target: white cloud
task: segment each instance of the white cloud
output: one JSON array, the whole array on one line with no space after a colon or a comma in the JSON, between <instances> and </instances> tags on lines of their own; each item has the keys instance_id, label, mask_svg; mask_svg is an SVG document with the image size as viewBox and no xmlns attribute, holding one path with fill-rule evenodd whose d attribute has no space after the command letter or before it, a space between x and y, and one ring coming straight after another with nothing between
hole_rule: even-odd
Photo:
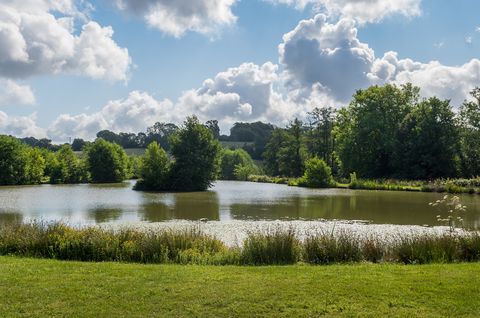
<instances>
[{"instance_id":1,"label":"white cloud","mask_svg":"<svg viewBox=\"0 0 480 318\"><path fill-rule=\"evenodd\" d=\"M407 17L413 17L421 14L421 0L265 0L274 3L291 5L302 10L309 5L313 6L314 11L324 13L330 17L339 17L352 19L361 24L367 23L378 22L387 17L397 14Z\"/></svg>"},{"instance_id":2,"label":"white cloud","mask_svg":"<svg viewBox=\"0 0 480 318\"><path fill-rule=\"evenodd\" d=\"M45 131L41 128L37 126L36 121L36 115L35 113L29 116L9 116L4 112L0 111L0 134L9 134L18 137L22 137L33 136L38 138L42 138L46 136Z\"/></svg>"},{"instance_id":3,"label":"white cloud","mask_svg":"<svg viewBox=\"0 0 480 318\"><path fill-rule=\"evenodd\" d=\"M151 125L158 121L167 121L171 120L174 113L173 104L168 100L158 101L147 93L136 91L132 91L125 99L110 101L98 112L90 114L82 114L76 115L62 114L52 123L48 129L48 135L54 140L65 140L69 137L76 137L88 139L94 138L97 132L104 129L107 129L118 132L135 132L144 131L146 127Z\"/></svg>"},{"instance_id":4,"label":"white cloud","mask_svg":"<svg viewBox=\"0 0 480 318\"><path fill-rule=\"evenodd\" d=\"M367 75L375 58L373 50L366 44L359 41L357 37L357 30L353 21L348 19L342 19L336 24L327 23L326 16L320 14L311 19L301 21L294 30L283 36L283 43L279 45L280 62L284 65L290 82L293 86L310 87L318 82L334 99L341 101L347 101L355 89L363 88L367 83Z\"/></svg>"},{"instance_id":5,"label":"white cloud","mask_svg":"<svg viewBox=\"0 0 480 318\"><path fill-rule=\"evenodd\" d=\"M12 104L16 105L17 104L31 105L35 104L35 97L31 89L28 85L21 85L11 80L7 79L0 79L0 106L8 106Z\"/></svg>"},{"instance_id":6,"label":"white cloud","mask_svg":"<svg viewBox=\"0 0 480 318\"><path fill-rule=\"evenodd\" d=\"M480 33L480 26L479 26L475 28L475 31Z\"/></svg>"},{"instance_id":7,"label":"white cloud","mask_svg":"<svg viewBox=\"0 0 480 318\"><path fill-rule=\"evenodd\" d=\"M82 21L88 17L84 12L79 11L73 0L63 0L59 1L47 0L5 0L0 5L0 76L10 78L23 78L39 74L57 74L62 72L79 74L98 79L105 79L113 81L126 81L131 61L127 49L119 47L112 39L113 32L111 27L102 27L93 21L87 22L78 36L74 32L75 21Z\"/></svg>"},{"instance_id":8,"label":"white cloud","mask_svg":"<svg viewBox=\"0 0 480 318\"><path fill-rule=\"evenodd\" d=\"M178 0L174 1L168 0L110 0L115 1L117 8L142 17L146 21L149 26L157 29L167 34L177 37L181 37L185 32L190 31L206 34L216 33L220 28L234 24L237 18L232 12L232 7L236 2L236 0L198 0L194 1L188 0Z\"/></svg>"},{"instance_id":9,"label":"white cloud","mask_svg":"<svg viewBox=\"0 0 480 318\"><path fill-rule=\"evenodd\" d=\"M479 59L473 59L462 66L447 66L435 61L424 63L417 62L410 59L399 59L396 52L387 52L382 59L376 58L373 50L366 44L359 41L355 25L351 20L343 19L334 24L327 23L324 15L318 15L313 19L301 21L294 30L284 35L283 43L279 45L280 61L285 68L289 89L295 92L296 99L305 101L311 98L313 87L323 96L328 95L334 102L347 102L356 89L364 88L374 84L397 83L411 82L421 88L425 97L434 95L452 100L453 105L457 106L468 96L468 92L480 82L480 76Z\"/></svg>"},{"instance_id":10,"label":"white cloud","mask_svg":"<svg viewBox=\"0 0 480 318\"><path fill-rule=\"evenodd\" d=\"M474 43L473 42L473 38L471 36L467 36L466 38L465 36L465 43L470 44Z\"/></svg>"}]
</instances>

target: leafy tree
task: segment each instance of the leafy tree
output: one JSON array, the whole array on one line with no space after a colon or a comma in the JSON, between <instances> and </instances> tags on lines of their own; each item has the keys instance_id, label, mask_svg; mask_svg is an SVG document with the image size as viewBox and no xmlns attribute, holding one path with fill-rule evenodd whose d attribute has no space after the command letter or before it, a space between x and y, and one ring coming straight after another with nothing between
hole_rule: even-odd
<instances>
[{"instance_id":1,"label":"leafy tree","mask_svg":"<svg viewBox=\"0 0 480 318\"><path fill-rule=\"evenodd\" d=\"M220 135L220 129L217 120L208 120L205 125L212 133L215 139L219 139Z\"/></svg>"},{"instance_id":2,"label":"leafy tree","mask_svg":"<svg viewBox=\"0 0 480 318\"><path fill-rule=\"evenodd\" d=\"M274 129L274 125L261 122L245 123L237 122L230 130L230 136L228 139L229 141L252 142L253 144L245 146L244 149L250 154L253 159L261 159L263 154L265 150L266 145Z\"/></svg>"},{"instance_id":3,"label":"leafy tree","mask_svg":"<svg viewBox=\"0 0 480 318\"><path fill-rule=\"evenodd\" d=\"M266 172L270 175L277 176L281 174L279 164L279 150L285 146L287 142L287 134L285 130L280 128L276 128L273 132L266 146L265 151L263 155L264 161L264 165Z\"/></svg>"},{"instance_id":4,"label":"leafy tree","mask_svg":"<svg viewBox=\"0 0 480 318\"><path fill-rule=\"evenodd\" d=\"M277 158L279 171L281 175L296 177L303 175L304 169L304 159L305 155L302 143L303 143L302 138L303 134L302 127L302 122L296 118L287 129L286 139L283 146L278 150L278 154Z\"/></svg>"},{"instance_id":5,"label":"leafy tree","mask_svg":"<svg viewBox=\"0 0 480 318\"><path fill-rule=\"evenodd\" d=\"M307 187L320 188L324 188L332 186L334 183L332 176L331 168L321 159L317 157L309 158L305 163L305 172L302 178L301 182L305 184Z\"/></svg>"},{"instance_id":6,"label":"leafy tree","mask_svg":"<svg viewBox=\"0 0 480 318\"><path fill-rule=\"evenodd\" d=\"M155 141L164 149L170 150L169 139L179 128L175 124L169 123L156 122L153 126L147 128L147 132L145 142L146 144L150 144L151 142Z\"/></svg>"},{"instance_id":7,"label":"leafy tree","mask_svg":"<svg viewBox=\"0 0 480 318\"><path fill-rule=\"evenodd\" d=\"M13 137L2 135L0 135L0 185L18 185L26 183L25 172L28 158L27 157L27 147L19 141Z\"/></svg>"},{"instance_id":8,"label":"leafy tree","mask_svg":"<svg viewBox=\"0 0 480 318\"><path fill-rule=\"evenodd\" d=\"M62 183L71 184L85 182L87 181L87 172L84 164L77 156L69 145L63 145L57 153L55 153L55 158L50 158L48 163L52 166L49 168L50 172L50 183Z\"/></svg>"},{"instance_id":9,"label":"leafy tree","mask_svg":"<svg viewBox=\"0 0 480 318\"><path fill-rule=\"evenodd\" d=\"M172 190L181 191L202 191L210 187L217 174L218 166L218 155L220 148L219 142L213 136L210 130L199 122L195 116L187 118L182 128L170 137L171 152L174 158L170 173L170 179L169 186Z\"/></svg>"},{"instance_id":10,"label":"leafy tree","mask_svg":"<svg viewBox=\"0 0 480 318\"><path fill-rule=\"evenodd\" d=\"M341 160L344 175L356 170L360 177L388 177L394 175L394 157L397 132L402 121L418 101L419 95L419 88L407 84L400 87L394 85L374 86L364 90L357 90L349 106L339 111L335 131L339 156Z\"/></svg>"},{"instance_id":11,"label":"leafy tree","mask_svg":"<svg viewBox=\"0 0 480 318\"><path fill-rule=\"evenodd\" d=\"M416 179L430 179L442 177L453 177L457 175L458 155L458 131L455 121L455 117L448 100L443 100L433 97L418 104L409 115L408 114L402 122L397 135L396 164L396 172L401 178Z\"/></svg>"},{"instance_id":12,"label":"leafy tree","mask_svg":"<svg viewBox=\"0 0 480 318\"><path fill-rule=\"evenodd\" d=\"M460 124L460 132L461 136L460 141L461 151L462 173L465 177L475 177L480 176L480 87L477 87L470 93L474 100L470 101L465 101L463 105L460 108L459 116Z\"/></svg>"},{"instance_id":13,"label":"leafy tree","mask_svg":"<svg viewBox=\"0 0 480 318\"><path fill-rule=\"evenodd\" d=\"M241 175L240 180L246 180L245 173L254 174L259 171L254 162L250 156L245 150L241 149L229 150L231 149L223 149L220 153L220 179L225 180L234 180L238 179L238 175ZM235 173L237 167L241 166L242 173Z\"/></svg>"},{"instance_id":14,"label":"leafy tree","mask_svg":"<svg viewBox=\"0 0 480 318\"><path fill-rule=\"evenodd\" d=\"M121 182L126 178L128 171L127 155L123 149L117 144L108 142L101 138L98 138L97 140L87 147L86 151L88 167L92 182L98 183Z\"/></svg>"},{"instance_id":15,"label":"leafy tree","mask_svg":"<svg viewBox=\"0 0 480 318\"><path fill-rule=\"evenodd\" d=\"M324 107L322 108L315 108L310 112L308 113L309 117L309 125L305 137L305 143L309 156L317 156L332 166L335 164L334 151L334 145L333 130L335 122L335 110L331 107Z\"/></svg>"},{"instance_id":16,"label":"leafy tree","mask_svg":"<svg viewBox=\"0 0 480 318\"><path fill-rule=\"evenodd\" d=\"M36 148L29 148L26 152L27 156L25 172L26 183L31 184L37 184L41 183L43 178L46 165L46 163L42 153L40 149Z\"/></svg>"},{"instance_id":17,"label":"leafy tree","mask_svg":"<svg viewBox=\"0 0 480 318\"><path fill-rule=\"evenodd\" d=\"M84 147L86 143L83 139L79 138L75 138L72 143L71 148L72 146L73 151L81 151L83 147Z\"/></svg>"},{"instance_id":18,"label":"leafy tree","mask_svg":"<svg viewBox=\"0 0 480 318\"><path fill-rule=\"evenodd\" d=\"M159 191L168 189L167 180L168 182L169 162L168 157L165 151L159 146L157 142L152 142L147 148L144 156L142 159L140 179L135 186L135 189L140 190L154 190Z\"/></svg>"}]
</instances>

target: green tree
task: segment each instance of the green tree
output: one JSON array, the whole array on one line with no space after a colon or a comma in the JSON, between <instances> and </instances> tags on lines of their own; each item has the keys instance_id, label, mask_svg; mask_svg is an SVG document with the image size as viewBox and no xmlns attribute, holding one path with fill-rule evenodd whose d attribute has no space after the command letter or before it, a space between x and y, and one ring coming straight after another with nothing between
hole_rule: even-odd
<instances>
[{"instance_id":1,"label":"green tree","mask_svg":"<svg viewBox=\"0 0 480 318\"><path fill-rule=\"evenodd\" d=\"M52 165L50 179L50 183L62 183L71 184L83 182L87 182L87 173L85 168L85 164L79 159L73 150L71 146L67 145L62 145L60 149L55 154L55 159L49 159L51 160L50 164Z\"/></svg>"},{"instance_id":2,"label":"green tree","mask_svg":"<svg viewBox=\"0 0 480 318\"><path fill-rule=\"evenodd\" d=\"M281 175L293 177L300 177L304 172L304 161L305 153L303 145L303 135L302 122L296 118L286 130L286 139L282 147L278 151L278 158L277 156L279 171Z\"/></svg>"},{"instance_id":3,"label":"green tree","mask_svg":"<svg viewBox=\"0 0 480 318\"><path fill-rule=\"evenodd\" d=\"M430 179L442 177L454 177L457 175L458 163L458 131L455 119L455 115L452 110L448 100L443 100L433 97L418 104L404 119L397 134L396 157L396 171L399 177L411 179Z\"/></svg>"},{"instance_id":4,"label":"green tree","mask_svg":"<svg viewBox=\"0 0 480 318\"><path fill-rule=\"evenodd\" d=\"M26 183L25 172L28 159L27 156L27 147L15 138L8 136L0 135L0 185L18 185Z\"/></svg>"},{"instance_id":5,"label":"green tree","mask_svg":"<svg viewBox=\"0 0 480 318\"><path fill-rule=\"evenodd\" d=\"M332 175L331 168L321 159L314 157L309 159L305 163L305 172L302 178L301 182L305 184L308 187L319 188L323 188L330 187L335 184Z\"/></svg>"},{"instance_id":6,"label":"green tree","mask_svg":"<svg viewBox=\"0 0 480 318\"><path fill-rule=\"evenodd\" d=\"M331 166L335 165L334 150L334 145L333 130L335 123L335 110L331 107L325 107L321 108L315 108L310 112L308 113L309 117L309 125L305 135L305 144L309 155L313 157L314 156L321 158Z\"/></svg>"},{"instance_id":7,"label":"green tree","mask_svg":"<svg viewBox=\"0 0 480 318\"><path fill-rule=\"evenodd\" d=\"M205 126L199 123L198 119L194 116L187 118L180 130L170 137L170 142L171 150L174 160L170 171L169 186L172 190L181 191L202 191L208 189L216 178L218 167L218 155L220 148L219 142L213 136L210 130Z\"/></svg>"},{"instance_id":8,"label":"green tree","mask_svg":"<svg viewBox=\"0 0 480 318\"><path fill-rule=\"evenodd\" d=\"M480 87L477 87L470 93L474 100L470 101L465 101L460 108L459 116L460 124L460 136L461 156L462 174L466 177L475 177L480 176Z\"/></svg>"},{"instance_id":9,"label":"green tree","mask_svg":"<svg viewBox=\"0 0 480 318\"><path fill-rule=\"evenodd\" d=\"M26 163L25 172L26 183L31 184L37 184L41 183L44 176L45 169L46 165L46 162L44 158L41 150L37 148L29 148L27 151L27 159Z\"/></svg>"},{"instance_id":10,"label":"green tree","mask_svg":"<svg viewBox=\"0 0 480 318\"><path fill-rule=\"evenodd\" d=\"M106 141L101 138L97 138L94 142L86 147L87 162L92 182L97 183L102 183L121 182L126 178L128 170L127 156L124 150L117 144L111 143Z\"/></svg>"},{"instance_id":11,"label":"green tree","mask_svg":"<svg viewBox=\"0 0 480 318\"><path fill-rule=\"evenodd\" d=\"M245 150L241 149L229 150L231 149L223 149L220 153L220 179L225 180L239 180L237 179L245 180L245 174L254 174L259 171L254 162L250 156ZM236 167L241 166L242 173L235 174Z\"/></svg>"},{"instance_id":12,"label":"green tree","mask_svg":"<svg viewBox=\"0 0 480 318\"><path fill-rule=\"evenodd\" d=\"M364 90L357 90L349 106L338 112L335 134L337 143L338 154L342 163L342 169L344 174L356 171L360 177L388 177L394 175L394 159L397 132L402 121L417 103L419 98L419 88L407 84L400 87L394 85L374 86Z\"/></svg>"},{"instance_id":13,"label":"green tree","mask_svg":"<svg viewBox=\"0 0 480 318\"><path fill-rule=\"evenodd\" d=\"M159 146L157 142L151 142L148 146L142 159L140 179L135 186L135 189L140 190L152 190L159 191L168 189L167 180L168 182L169 161L166 152Z\"/></svg>"},{"instance_id":14,"label":"green tree","mask_svg":"<svg viewBox=\"0 0 480 318\"><path fill-rule=\"evenodd\" d=\"M277 176L281 174L279 164L279 149L285 147L287 142L288 137L285 130L280 128L276 128L272 133L270 138L265 148L265 152L263 153L264 165L267 174L274 176Z\"/></svg>"}]
</instances>

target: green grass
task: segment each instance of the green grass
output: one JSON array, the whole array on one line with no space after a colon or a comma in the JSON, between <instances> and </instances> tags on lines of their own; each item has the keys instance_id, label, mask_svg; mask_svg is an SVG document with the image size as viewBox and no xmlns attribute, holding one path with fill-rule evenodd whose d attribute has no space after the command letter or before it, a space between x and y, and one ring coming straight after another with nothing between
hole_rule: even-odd
<instances>
[{"instance_id":1,"label":"green grass","mask_svg":"<svg viewBox=\"0 0 480 318\"><path fill-rule=\"evenodd\" d=\"M259 267L172 265L151 265L108 263L87 263L7 257L0 257L0 312L2 317L321 317L387 317L478 317L480 313L480 264L426 265L337 265L321 267L303 265Z\"/></svg>"}]
</instances>

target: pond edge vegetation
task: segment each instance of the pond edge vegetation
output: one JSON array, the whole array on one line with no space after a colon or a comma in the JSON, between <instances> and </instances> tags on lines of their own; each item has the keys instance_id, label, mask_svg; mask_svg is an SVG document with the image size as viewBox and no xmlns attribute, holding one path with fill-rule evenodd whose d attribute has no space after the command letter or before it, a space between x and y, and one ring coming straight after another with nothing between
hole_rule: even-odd
<instances>
[{"instance_id":1,"label":"pond edge vegetation","mask_svg":"<svg viewBox=\"0 0 480 318\"><path fill-rule=\"evenodd\" d=\"M414 264L472 262L480 262L480 233L476 231L452 231L437 235L429 234L401 235L388 245L377 237L361 238L347 231L311 234L300 242L293 229L274 229L264 232L249 232L242 246L228 247L219 239L205 234L197 227L174 230L141 231L129 229L119 229L115 230L95 227L74 228L61 223L48 223L34 222L27 224L4 224L0 226L0 255L97 262L110 261L142 263L157 263L215 265L284 265L300 263L323 265L342 263L358 263L362 262Z\"/></svg>"}]
</instances>

